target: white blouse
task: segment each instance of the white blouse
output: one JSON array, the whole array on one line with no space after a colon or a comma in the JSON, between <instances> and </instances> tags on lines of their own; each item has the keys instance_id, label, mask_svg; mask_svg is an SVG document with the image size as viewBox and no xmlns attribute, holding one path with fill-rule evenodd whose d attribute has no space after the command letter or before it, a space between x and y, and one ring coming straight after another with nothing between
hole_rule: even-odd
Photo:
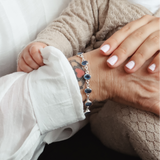
<instances>
[{"instance_id":1,"label":"white blouse","mask_svg":"<svg viewBox=\"0 0 160 160\"><path fill-rule=\"evenodd\" d=\"M42 55L44 59L44 64L47 64L38 69L33 71L28 74L23 72L16 72L0 78L0 160L6 160L10 159L15 160L37 160L39 156L43 150L46 143L50 143L63 140L69 138L85 125L88 121L83 121L85 118L83 110L82 98L80 93L79 86L76 79L75 74L70 64L62 52L54 47L49 46L41 50Z\"/></svg>"}]
</instances>

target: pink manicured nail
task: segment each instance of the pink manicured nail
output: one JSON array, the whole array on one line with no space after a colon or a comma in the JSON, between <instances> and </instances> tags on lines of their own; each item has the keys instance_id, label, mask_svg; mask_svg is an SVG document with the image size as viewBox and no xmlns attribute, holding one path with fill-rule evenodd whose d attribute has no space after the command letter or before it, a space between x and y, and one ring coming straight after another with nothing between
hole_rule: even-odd
<instances>
[{"instance_id":1,"label":"pink manicured nail","mask_svg":"<svg viewBox=\"0 0 160 160\"><path fill-rule=\"evenodd\" d=\"M156 67L156 66L157 65L153 64L149 66L149 69L152 71L154 71Z\"/></svg>"},{"instance_id":2,"label":"pink manicured nail","mask_svg":"<svg viewBox=\"0 0 160 160\"><path fill-rule=\"evenodd\" d=\"M113 65L117 62L118 58L115 54L114 56L110 57L107 61L110 65Z\"/></svg>"},{"instance_id":3,"label":"pink manicured nail","mask_svg":"<svg viewBox=\"0 0 160 160\"><path fill-rule=\"evenodd\" d=\"M107 43L107 45L105 45L99 49L101 49L105 54L110 48L110 47Z\"/></svg>"},{"instance_id":4,"label":"pink manicured nail","mask_svg":"<svg viewBox=\"0 0 160 160\"><path fill-rule=\"evenodd\" d=\"M126 64L126 66L128 69L132 69L135 65L135 62L134 61L130 61L130 62Z\"/></svg>"}]
</instances>

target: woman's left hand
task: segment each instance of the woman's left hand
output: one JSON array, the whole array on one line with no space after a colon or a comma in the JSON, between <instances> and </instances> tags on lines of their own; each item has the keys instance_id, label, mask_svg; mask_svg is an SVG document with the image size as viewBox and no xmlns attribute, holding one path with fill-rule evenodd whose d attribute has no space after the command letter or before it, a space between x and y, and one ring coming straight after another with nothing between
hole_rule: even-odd
<instances>
[{"instance_id":1,"label":"woman's left hand","mask_svg":"<svg viewBox=\"0 0 160 160\"><path fill-rule=\"evenodd\" d=\"M89 62L88 66L88 70L91 76L90 83L89 82L92 92L89 97L91 101L103 101L107 99L138 108L139 109L151 112L160 115L160 92L159 88L160 84L160 76L158 72L155 73L148 76L148 73L146 72L146 68L150 63L154 57L152 57L144 63L144 64L137 72L130 74L126 74L124 71L123 66L126 62L126 61L117 68L111 69L107 66L106 61L107 57L100 54L100 49L96 49L84 54L85 59ZM82 63L82 59L76 56L68 58L77 78L78 84L79 84L83 101L86 100L86 95L84 91L86 87L85 81L83 77L85 73L81 64Z\"/></svg>"},{"instance_id":2,"label":"woman's left hand","mask_svg":"<svg viewBox=\"0 0 160 160\"><path fill-rule=\"evenodd\" d=\"M137 20L131 22L115 33L108 39L104 42L100 48L102 54L105 55L110 55L110 56L107 61L107 63L110 68L114 68L118 66L124 62L127 58L131 56L131 57L128 62L124 67L125 71L128 73L132 73L138 70L148 59L154 55L155 55L155 57L151 63L149 64L148 69L147 67L149 73L154 73L160 71L159 61L160 55L159 51L160 49L160 18L148 15L146 15L141 18Z\"/></svg>"}]
</instances>

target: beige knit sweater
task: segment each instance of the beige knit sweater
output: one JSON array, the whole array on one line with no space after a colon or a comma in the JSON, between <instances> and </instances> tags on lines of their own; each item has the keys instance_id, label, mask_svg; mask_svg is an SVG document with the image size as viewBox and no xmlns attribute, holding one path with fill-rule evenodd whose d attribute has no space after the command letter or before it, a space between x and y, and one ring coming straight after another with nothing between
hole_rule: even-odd
<instances>
[{"instance_id":1,"label":"beige knit sweater","mask_svg":"<svg viewBox=\"0 0 160 160\"><path fill-rule=\"evenodd\" d=\"M144 7L139 5L131 4L126 0L73 0L66 9L62 12L61 16L54 21L49 25L41 32L38 35L35 41L39 41L55 47L59 49L68 57L75 55L78 51L86 52L97 48L108 38L115 32L121 28L128 23L141 17L146 14L151 15L153 14ZM90 118L90 122L92 131L102 142L106 146L116 150L123 153L140 156L144 160L160 160L160 125L159 118L153 114L146 112L141 111L137 109L131 107L118 104L114 102L109 101L103 103L101 102L93 106ZM155 16L160 17L160 10L158 10Z\"/></svg>"},{"instance_id":2,"label":"beige knit sweater","mask_svg":"<svg viewBox=\"0 0 160 160\"><path fill-rule=\"evenodd\" d=\"M128 23L141 17L146 14L151 15L153 14L150 11L142 6L129 3L127 0L73 0L69 5L62 13L60 17L59 17L44 29L37 37L36 41L39 41L55 47L59 49L68 57L75 55L79 51L88 51L87 47L90 46L88 50L94 49L99 47L101 43L113 34L113 33L121 28ZM160 10L156 15L158 16Z\"/></svg>"}]
</instances>

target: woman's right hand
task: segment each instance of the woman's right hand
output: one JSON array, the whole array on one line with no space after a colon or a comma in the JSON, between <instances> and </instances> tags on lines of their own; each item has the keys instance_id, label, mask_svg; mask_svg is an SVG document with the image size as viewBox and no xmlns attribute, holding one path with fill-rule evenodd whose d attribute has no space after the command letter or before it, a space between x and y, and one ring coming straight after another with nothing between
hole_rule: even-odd
<instances>
[{"instance_id":1,"label":"woman's right hand","mask_svg":"<svg viewBox=\"0 0 160 160\"><path fill-rule=\"evenodd\" d=\"M106 61L107 57L100 54L100 50L98 49L84 54L85 59L89 61L89 71L92 77L90 81L90 85L92 89L92 93L90 94L90 98L93 102L94 100L98 101L102 101L108 99L114 100L114 101L118 102L135 107L142 110L149 111L158 115L160 115L159 85L160 78L158 73L156 73L149 75L148 74L146 70L148 64L152 61L154 57L150 58L137 72L130 74L128 74L124 71L123 66L126 61L118 67L113 69L111 69L107 66ZM81 59L78 57L72 57L68 60L75 60L79 63L81 63ZM81 90L81 91L83 99L84 101L86 97L84 93L85 84L84 84ZM79 84L82 86L83 83ZM73 62L72 67L74 64Z\"/></svg>"},{"instance_id":2,"label":"woman's right hand","mask_svg":"<svg viewBox=\"0 0 160 160\"><path fill-rule=\"evenodd\" d=\"M160 38L160 28L159 26L160 22L160 18L158 17L153 16L149 15L146 15L136 20L129 23L116 32L109 38L105 41L101 47L101 53L104 55L110 55L107 61L107 63L110 68L114 68L119 66L120 65L128 58L129 58L128 62L124 66L124 70L128 73L132 73L137 71L145 62L147 60L153 56L154 55L156 55L152 62L148 65L147 69L149 73L153 73L158 72L160 71L159 61L160 55L160 44L159 46Z\"/></svg>"}]
</instances>

